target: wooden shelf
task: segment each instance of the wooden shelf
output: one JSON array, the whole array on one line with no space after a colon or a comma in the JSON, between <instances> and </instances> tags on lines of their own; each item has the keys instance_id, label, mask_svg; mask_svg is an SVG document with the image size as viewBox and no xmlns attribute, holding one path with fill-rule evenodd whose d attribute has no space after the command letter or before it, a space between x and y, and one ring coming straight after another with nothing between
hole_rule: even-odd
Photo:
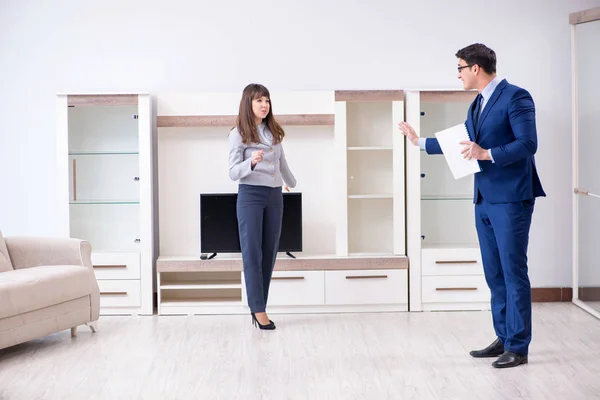
<instances>
[{"instance_id":1,"label":"wooden shelf","mask_svg":"<svg viewBox=\"0 0 600 400\"><path fill-rule=\"evenodd\" d=\"M408 269L408 258L405 256L389 256L382 256L318 257L302 258L277 258L275 266L275 271L347 270L393 269ZM241 258L225 258L219 259L218 256L214 259L210 260L203 260L191 258L167 257L160 257L157 261L157 272L192 272L205 271L209 272L222 271L242 271L242 262Z\"/></svg>"},{"instance_id":2,"label":"wooden shelf","mask_svg":"<svg viewBox=\"0 0 600 400\"><path fill-rule=\"evenodd\" d=\"M132 94L114 94L110 95L68 95L67 100L68 106L110 106L133 105L138 105L138 95Z\"/></svg>"},{"instance_id":3,"label":"wooden shelf","mask_svg":"<svg viewBox=\"0 0 600 400\"><path fill-rule=\"evenodd\" d=\"M241 289L241 283L187 283L181 283L179 284L161 284L160 289L165 290L174 290L197 289Z\"/></svg>"},{"instance_id":4,"label":"wooden shelf","mask_svg":"<svg viewBox=\"0 0 600 400\"><path fill-rule=\"evenodd\" d=\"M404 101L404 90L340 90L335 92L335 101L358 102L377 102L400 101Z\"/></svg>"},{"instance_id":5,"label":"wooden shelf","mask_svg":"<svg viewBox=\"0 0 600 400\"><path fill-rule=\"evenodd\" d=\"M351 147L347 147L348 151L388 151L393 150L393 146L349 146Z\"/></svg>"},{"instance_id":6,"label":"wooden shelf","mask_svg":"<svg viewBox=\"0 0 600 400\"><path fill-rule=\"evenodd\" d=\"M420 101L423 102L472 102L477 95L477 91L471 91L459 90L457 91L426 91L420 92Z\"/></svg>"},{"instance_id":7,"label":"wooden shelf","mask_svg":"<svg viewBox=\"0 0 600 400\"><path fill-rule=\"evenodd\" d=\"M391 199L393 198L393 194L351 194L347 196L350 199Z\"/></svg>"},{"instance_id":8,"label":"wooden shelf","mask_svg":"<svg viewBox=\"0 0 600 400\"><path fill-rule=\"evenodd\" d=\"M590 9L569 14L569 23L573 25L600 20L600 7Z\"/></svg>"},{"instance_id":9,"label":"wooden shelf","mask_svg":"<svg viewBox=\"0 0 600 400\"><path fill-rule=\"evenodd\" d=\"M189 116L157 116L157 127L202 127L219 126L234 127L236 122L236 115L193 115ZM296 115L276 115L275 118L279 123L285 126L334 126L334 114L298 114Z\"/></svg>"},{"instance_id":10,"label":"wooden shelf","mask_svg":"<svg viewBox=\"0 0 600 400\"><path fill-rule=\"evenodd\" d=\"M175 299L166 299L161 302L161 306L165 307L172 306L185 306L189 307L208 306L237 305L241 306L242 302L239 298L235 297L227 298L207 298L200 300L193 298L187 298L183 298Z\"/></svg>"}]
</instances>

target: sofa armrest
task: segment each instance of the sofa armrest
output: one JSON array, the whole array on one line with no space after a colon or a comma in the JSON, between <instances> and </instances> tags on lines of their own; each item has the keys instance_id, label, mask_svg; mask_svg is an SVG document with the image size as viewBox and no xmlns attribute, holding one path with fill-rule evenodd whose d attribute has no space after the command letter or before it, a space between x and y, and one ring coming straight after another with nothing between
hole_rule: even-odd
<instances>
[{"instance_id":1,"label":"sofa armrest","mask_svg":"<svg viewBox=\"0 0 600 400\"><path fill-rule=\"evenodd\" d=\"M91 246L89 242L77 239L48 237L6 237L5 240L12 263L15 270L26 268L48 265L79 265L88 267L93 271L91 259Z\"/></svg>"}]
</instances>

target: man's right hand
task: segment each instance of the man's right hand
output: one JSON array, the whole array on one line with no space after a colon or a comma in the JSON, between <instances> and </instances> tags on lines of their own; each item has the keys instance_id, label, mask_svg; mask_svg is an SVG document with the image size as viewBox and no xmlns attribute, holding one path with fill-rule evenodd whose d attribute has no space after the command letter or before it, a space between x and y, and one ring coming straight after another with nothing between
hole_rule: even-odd
<instances>
[{"instance_id":1,"label":"man's right hand","mask_svg":"<svg viewBox=\"0 0 600 400\"><path fill-rule=\"evenodd\" d=\"M403 135L405 135L407 138L413 145L418 146L418 142L419 138L416 134L416 133L412 126L406 122L403 121L398 124L399 129Z\"/></svg>"}]
</instances>

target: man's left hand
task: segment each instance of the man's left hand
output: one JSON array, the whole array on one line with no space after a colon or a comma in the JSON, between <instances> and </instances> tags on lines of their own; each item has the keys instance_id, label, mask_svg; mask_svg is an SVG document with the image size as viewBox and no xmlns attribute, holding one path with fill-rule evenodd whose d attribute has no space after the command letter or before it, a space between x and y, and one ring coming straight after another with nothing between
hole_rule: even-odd
<instances>
[{"instance_id":1,"label":"man's left hand","mask_svg":"<svg viewBox=\"0 0 600 400\"><path fill-rule=\"evenodd\" d=\"M481 148L477 143L469 141L461 141L460 144L465 146L461 152L463 155L463 157L469 160L475 159L478 160L491 160L488 150Z\"/></svg>"}]
</instances>

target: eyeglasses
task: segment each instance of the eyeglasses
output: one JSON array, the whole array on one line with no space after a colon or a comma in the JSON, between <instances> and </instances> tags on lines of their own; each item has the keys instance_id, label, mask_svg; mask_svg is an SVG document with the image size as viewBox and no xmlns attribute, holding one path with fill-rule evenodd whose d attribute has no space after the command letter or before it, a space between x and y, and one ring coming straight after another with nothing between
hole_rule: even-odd
<instances>
[{"instance_id":1,"label":"eyeglasses","mask_svg":"<svg viewBox=\"0 0 600 400\"><path fill-rule=\"evenodd\" d=\"M469 65L459 66L457 67L458 73L461 73L463 68L471 67L475 64L467 64Z\"/></svg>"}]
</instances>

